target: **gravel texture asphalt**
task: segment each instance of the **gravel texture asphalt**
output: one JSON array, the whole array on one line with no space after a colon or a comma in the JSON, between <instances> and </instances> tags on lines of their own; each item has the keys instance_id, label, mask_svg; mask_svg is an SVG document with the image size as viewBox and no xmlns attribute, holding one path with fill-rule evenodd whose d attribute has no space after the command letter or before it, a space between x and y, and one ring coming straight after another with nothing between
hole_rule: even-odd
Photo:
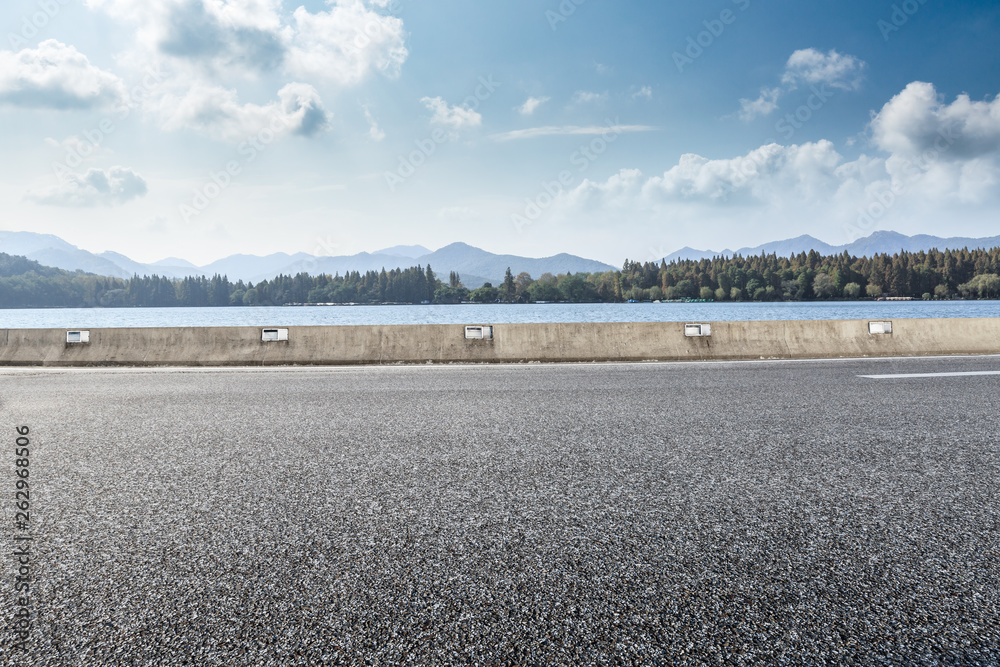
<instances>
[{"instance_id":1,"label":"gravel texture asphalt","mask_svg":"<svg viewBox=\"0 0 1000 667\"><path fill-rule=\"evenodd\" d=\"M15 425L31 428L32 630L27 654L13 647L12 613L4 611L3 664L64 665L517 664L1000 664L1000 375L874 380L860 374L1000 370L1000 357L694 364L459 366L304 369L1 369L4 498L13 497ZM13 609L15 561L5 548L0 584L4 610ZM1 509L6 546L15 533L13 502Z\"/></svg>"}]
</instances>

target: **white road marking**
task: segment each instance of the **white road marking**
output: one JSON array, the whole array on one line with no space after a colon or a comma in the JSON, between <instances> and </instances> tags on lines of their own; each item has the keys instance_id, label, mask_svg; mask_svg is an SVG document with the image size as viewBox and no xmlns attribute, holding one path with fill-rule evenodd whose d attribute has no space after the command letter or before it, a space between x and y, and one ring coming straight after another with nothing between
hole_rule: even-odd
<instances>
[{"instance_id":1,"label":"white road marking","mask_svg":"<svg viewBox=\"0 0 1000 667\"><path fill-rule=\"evenodd\" d=\"M857 377L872 379L920 378L947 377L978 376L1000 375L1000 371L976 371L974 372L950 372L928 373L901 374L879 375L860 375Z\"/></svg>"}]
</instances>

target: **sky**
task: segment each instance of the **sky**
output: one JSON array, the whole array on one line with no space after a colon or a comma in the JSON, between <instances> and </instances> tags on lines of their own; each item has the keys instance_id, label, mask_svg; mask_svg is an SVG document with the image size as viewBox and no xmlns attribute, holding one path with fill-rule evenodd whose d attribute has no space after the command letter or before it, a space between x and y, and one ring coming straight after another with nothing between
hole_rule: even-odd
<instances>
[{"instance_id":1,"label":"sky","mask_svg":"<svg viewBox=\"0 0 1000 667\"><path fill-rule=\"evenodd\" d=\"M999 234L1000 168L1000 7L995 2L711 0L665 2L588 0L6 0L0 14L0 230L51 233L93 253L112 249L144 263L176 256L202 265L229 255L282 252L337 256L410 243L435 249L459 240L492 252L540 257L566 252L620 266L626 260L653 261L684 246L721 251L807 234L837 245L883 230L951 236L986 236Z\"/></svg>"}]
</instances>

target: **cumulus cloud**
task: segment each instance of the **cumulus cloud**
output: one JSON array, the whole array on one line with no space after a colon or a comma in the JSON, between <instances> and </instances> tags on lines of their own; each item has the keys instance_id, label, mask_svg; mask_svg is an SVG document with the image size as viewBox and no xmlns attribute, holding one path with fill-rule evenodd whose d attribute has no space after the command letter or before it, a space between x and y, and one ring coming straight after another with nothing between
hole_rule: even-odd
<instances>
[{"instance_id":1,"label":"cumulus cloud","mask_svg":"<svg viewBox=\"0 0 1000 667\"><path fill-rule=\"evenodd\" d=\"M683 155L663 173L648 175L637 169L622 169L604 179L584 179L580 184L555 196L548 210L553 230L564 228L604 230L611 220L629 220L637 237L662 238L667 234L683 245L685 230L690 230L692 241L707 225L733 238L745 237L754 226L765 224L772 234L793 236L803 233L802 226L807 224L810 233L831 237L843 233L858 220L860 208L891 186L884 159L865 156L848 161L827 140L796 145L768 144L734 157L711 158L694 154Z\"/></svg>"},{"instance_id":2,"label":"cumulus cloud","mask_svg":"<svg viewBox=\"0 0 1000 667\"><path fill-rule=\"evenodd\" d=\"M842 90L855 90L859 88L863 79L866 63L851 55L841 54L834 50L824 53L812 48L796 50L789 58L785 66L781 81L782 86L761 88L760 95L755 99L743 98L739 100L741 107L739 114L740 119L748 122L760 116L767 116L779 108L778 100L783 95L796 89L801 85L820 85Z\"/></svg>"},{"instance_id":3,"label":"cumulus cloud","mask_svg":"<svg viewBox=\"0 0 1000 667\"><path fill-rule=\"evenodd\" d=\"M945 104L933 85L925 82L913 82L883 106L871 123L873 141L880 149L902 156L915 156L928 154L936 160L957 160L1000 154L1000 98L995 97L990 101L972 101L967 94L961 94L950 104Z\"/></svg>"},{"instance_id":4,"label":"cumulus cloud","mask_svg":"<svg viewBox=\"0 0 1000 667\"><path fill-rule=\"evenodd\" d=\"M148 65L166 73L158 89L147 95L142 108L160 121L165 129L190 128L227 141L240 141L273 123L282 128L280 133L313 136L327 128L330 115L324 108L315 89L307 83L337 86L354 86L375 74L396 77L408 56L402 20L388 14L389 0L327 0L325 10L287 9L281 0L86 0L87 7L103 12L134 31L134 44L121 60L138 69ZM287 80L308 82L287 84L279 94L279 101L263 104L241 104L235 82L265 75L284 75ZM370 137L380 141L383 131L370 121Z\"/></svg>"},{"instance_id":5,"label":"cumulus cloud","mask_svg":"<svg viewBox=\"0 0 1000 667\"><path fill-rule=\"evenodd\" d=\"M942 213L954 204L981 204L996 199L995 186L999 178L995 168L978 158L957 164L908 165L908 169L899 169L899 155L884 157L862 155L854 160L845 160L830 142L825 140L794 145L768 144L737 157L714 159L687 153L661 175L645 176L637 170L625 169L603 181L584 180L579 186L560 195L560 205L577 212L622 209L634 211L673 211L682 206L694 206L706 212L737 208L748 211L770 211L776 218L799 219L851 220L872 201L909 201L909 207L899 206L898 211Z\"/></svg>"},{"instance_id":6,"label":"cumulus cloud","mask_svg":"<svg viewBox=\"0 0 1000 667\"><path fill-rule=\"evenodd\" d=\"M796 50L788 59L782 81L786 86L793 87L802 84L824 84L843 90L855 90L860 87L866 63L853 56L839 53L835 50L831 50L825 54L813 48Z\"/></svg>"},{"instance_id":7,"label":"cumulus cloud","mask_svg":"<svg viewBox=\"0 0 1000 667\"><path fill-rule=\"evenodd\" d=\"M656 234L685 225L694 228L710 224L730 234L743 234L748 225L765 224L776 234L798 235L805 223L812 233L851 239L863 236L877 228L936 227L958 215L980 225L992 219L1000 202L1000 100L974 101L964 94L947 104L929 83L914 82L884 105L871 121L872 141L879 154L845 159L828 140L791 145L767 144L739 156L714 158L686 153L661 174L647 175L636 169L622 169L604 179L587 179L554 197L551 207L554 221L578 226L590 223L599 226L610 220L626 218Z\"/></svg>"},{"instance_id":8,"label":"cumulus cloud","mask_svg":"<svg viewBox=\"0 0 1000 667\"><path fill-rule=\"evenodd\" d=\"M566 195L569 203L592 205L629 199L641 199L644 206L673 202L730 203L767 203L795 198L808 199L835 191L842 185L844 174L837 171L844 161L828 140L800 145L784 146L773 144L760 147L742 156L713 160L694 154L683 154L677 163L660 176L644 178L638 170L623 170L603 183L586 180Z\"/></svg>"},{"instance_id":9,"label":"cumulus cloud","mask_svg":"<svg viewBox=\"0 0 1000 667\"><path fill-rule=\"evenodd\" d=\"M41 42L36 49L25 49L19 52L0 51L0 103L26 108L71 109L87 109L123 105L127 99L124 83L116 76L92 65L87 58L73 47L53 39Z\"/></svg>"},{"instance_id":10,"label":"cumulus cloud","mask_svg":"<svg viewBox=\"0 0 1000 667\"><path fill-rule=\"evenodd\" d=\"M177 94L165 93L150 104L151 110L160 116L166 130L191 129L216 139L238 143L267 130L278 136L289 134L313 136L327 129L331 115L325 109L317 91L309 84L289 83L278 92L278 99L263 106L251 103L241 104L235 90L196 82L192 87Z\"/></svg>"},{"instance_id":11,"label":"cumulus cloud","mask_svg":"<svg viewBox=\"0 0 1000 667\"><path fill-rule=\"evenodd\" d=\"M246 0L240 3L221 0L87 0L88 6L105 12L114 18L135 26L137 49L152 49L154 57L167 57L208 74L281 71L296 78L312 78L342 85L356 84L375 71L394 77L408 56L403 25L400 19L374 11L387 7L383 0L328 0L329 10L313 13L301 6L289 15L283 9L281 0Z\"/></svg>"},{"instance_id":12,"label":"cumulus cloud","mask_svg":"<svg viewBox=\"0 0 1000 667\"><path fill-rule=\"evenodd\" d=\"M425 97L420 100L433 114L431 121L434 124L446 127L453 131L480 126L482 121L482 116L476 111L465 106L449 106L442 97Z\"/></svg>"},{"instance_id":13,"label":"cumulus cloud","mask_svg":"<svg viewBox=\"0 0 1000 667\"><path fill-rule=\"evenodd\" d=\"M115 206L145 195L147 191L147 183L139 174L128 168L116 166L108 170L92 169L83 174L72 172L63 174L59 184L49 188L28 193L27 198L39 204L67 207Z\"/></svg>"},{"instance_id":14,"label":"cumulus cloud","mask_svg":"<svg viewBox=\"0 0 1000 667\"><path fill-rule=\"evenodd\" d=\"M768 115L778 108L778 100L783 91L779 88L763 88L759 97L754 100L744 99L740 99L741 109L739 115L742 120L749 121L759 116L764 116Z\"/></svg>"},{"instance_id":15,"label":"cumulus cloud","mask_svg":"<svg viewBox=\"0 0 1000 667\"><path fill-rule=\"evenodd\" d=\"M158 46L163 53L180 58L203 59L226 65L248 66L267 71L276 68L284 60L284 47L279 30L280 25L274 4L269 2L237 3L223 5L196 0L165 5L161 33Z\"/></svg>"},{"instance_id":16,"label":"cumulus cloud","mask_svg":"<svg viewBox=\"0 0 1000 667\"><path fill-rule=\"evenodd\" d=\"M331 11L312 14L300 6L293 14L294 28L287 33L289 40L286 69L295 76L320 78L342 84L354 84L362 81L369 72L377 71L391 77L398 75L402 65L408 57L402 20L370 11L361 0L339 0L331 3Z\"/></svg>"},{"instance_id":17,"label":"cumulus cloud","mask_svg":"<svg viewBox=\"0 0 1000 667\"><path fill-rule=\"evenodd\" d=\"M539 98L533 97L529 97L518 109L520 114L526 116L532 115L537 109L539 107L551 98L545 97Z\"/></svg>"}]
</instances>

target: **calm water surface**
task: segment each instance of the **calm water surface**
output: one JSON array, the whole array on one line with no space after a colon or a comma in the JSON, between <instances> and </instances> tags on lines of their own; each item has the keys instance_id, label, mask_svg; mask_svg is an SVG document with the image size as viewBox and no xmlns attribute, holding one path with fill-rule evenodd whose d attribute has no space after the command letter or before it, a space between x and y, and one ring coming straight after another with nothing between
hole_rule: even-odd
<instances>
[{"instance_id":1,"label":"calm water surface","mask_svg":"<svg viewBox=\"0 0 1000 667\"><path fill-rule=\"evenodd\" d=\"M38 309L0 310L0 328L62 328L350 325L511 323L732 321L1000 317L1000 301L870 302L833 302L616 304L440 305L388 306L278 307L80 309Z\"/></svg>"}]
</instances>

